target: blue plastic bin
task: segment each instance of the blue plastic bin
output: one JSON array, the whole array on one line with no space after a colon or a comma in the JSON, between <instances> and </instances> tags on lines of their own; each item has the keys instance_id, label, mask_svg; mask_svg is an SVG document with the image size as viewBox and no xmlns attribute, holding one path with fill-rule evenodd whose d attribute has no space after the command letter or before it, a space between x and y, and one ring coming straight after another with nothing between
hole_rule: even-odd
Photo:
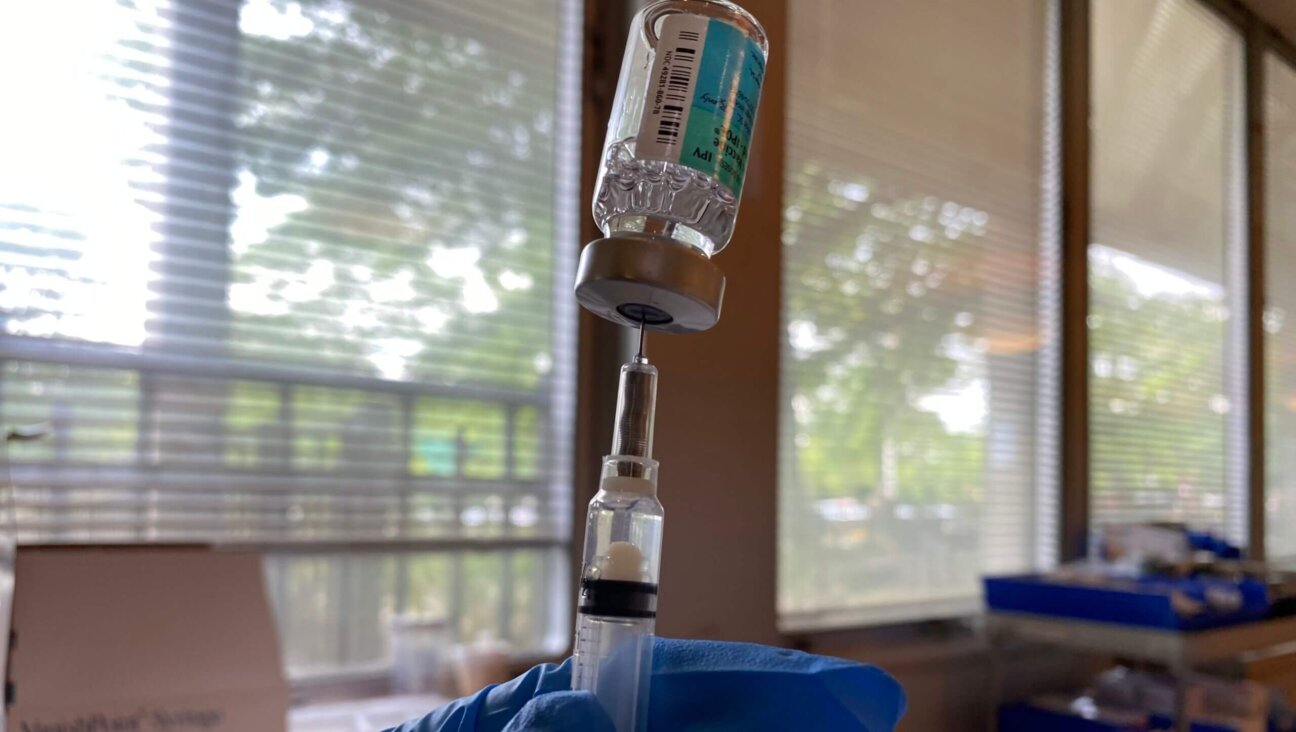
<instances>
[{"instance_id":1,"label":"blue plastic bin","mask_svg":"<svg viewBox=\"0 0 1296 732\"><path fill-rule=\"evenodd\" d=\"M1191 631L1220 627L1263 619L1268 613L1270 605L1265 584L1251 579L1238 583L1215 579L1160 579L1121 580L1119 584L1096 586L1063 583L1035 575L984 578L986 605L994 610L1063 617L1099 622L1173 630ZM1207 609L1198 615L1183 616L1176 613L1171 602L1171 593L1176 591L1201 602L1213 588L1240 591L1242 603L1238 609L1224 612Z\"/></svg>"},{"instance_id":2,"label":"blue plastic bin","mask_svg":"<svg viewBox=\"0 0 1296 732\"><path fill-rule=\"evenodd\" d=\"M1145 732L1147 727L1130 726L1085 719L1075 715L1043 709L1025 704L1015 704L1001 707L998 716L998 732Z\"/></svg>"},{"instance_id":3,"label":"blue plastic bin","mask_svg":"<svg viewBox=\"0 0 1296 732\"><path fill-rule=\"evenodd\" d=\"M1151 730L1173 730L1173 720L1163 715L1149 715L1146 725L1128 725L1088 719L1072 714L1039 708L1026 704L1014 704L1001 707L998 716L998 732L1147 732ZM1190 727L1191 732L1236 732L1235 728L1203 723L1193 723Z\"/></svg>"}]
</instances>

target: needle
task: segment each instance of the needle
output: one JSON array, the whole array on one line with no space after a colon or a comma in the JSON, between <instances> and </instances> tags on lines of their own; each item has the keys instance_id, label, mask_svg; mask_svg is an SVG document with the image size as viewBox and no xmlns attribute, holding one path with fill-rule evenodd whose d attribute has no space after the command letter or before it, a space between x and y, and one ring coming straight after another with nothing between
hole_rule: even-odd
<instances>
[{"instance_id":1,"label":"needle","mask_svg":"<svg viewBox=\"0 0 1296 732\"><path fill-rule=\"evenodd\" d=\"M638 351L636 356L636 360L642 360L644 357L645 334L644 321L641 319L639 329L639 340Z\"/></svg>"}]
</instances>

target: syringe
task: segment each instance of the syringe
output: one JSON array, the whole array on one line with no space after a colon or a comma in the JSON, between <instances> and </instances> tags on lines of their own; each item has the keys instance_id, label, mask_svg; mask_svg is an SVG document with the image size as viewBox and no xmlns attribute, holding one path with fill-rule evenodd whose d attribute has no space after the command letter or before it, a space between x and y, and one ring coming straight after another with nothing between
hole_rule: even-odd
<instances>
[{"instance_id":1,"label":"syringe","mask_svg":"<svg viewBox=\"0 0 1296 732\"><path fill-rule=\"evenodd\" d=\"M613 721L617 732L642 732L646 731L664 511L656 496L658 463L651 458L658 371L642 356L642 352L622 367L612 451L603 461L599 492L589 503L573 659L573 689L592 691Z\"/></svg>"}]
</instances>

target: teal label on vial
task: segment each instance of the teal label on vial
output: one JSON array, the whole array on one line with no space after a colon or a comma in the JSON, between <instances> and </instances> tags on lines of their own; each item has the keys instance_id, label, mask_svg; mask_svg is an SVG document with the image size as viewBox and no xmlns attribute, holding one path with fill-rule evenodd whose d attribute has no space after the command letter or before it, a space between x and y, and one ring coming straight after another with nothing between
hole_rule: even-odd
<instances>
[{"instance_id":1,"label":"teal label on vial","mask_svg":"<svg viewBox=\"0 0 1296 732\"><path fill-rule=\"evenodd\" d=\"M766 62L757 44L732 25L713 18L680 14L664 18L638 138L637 157L677 162L715 178L736 197L741 195Z\"/></svg>"},{"instance_id":2,"label":"teal label on vial","mask_svg":"<svg viewBox=\"0 0 1296 732\"><path fill-rule=\"evenodd\" d=\"M707 31L706 44L701 60L688 128L685 134L680 162L715 177L736 196L740 196L748 160L758 102L765 70L764 59L757 45L735 28L712 18Z\"/></svg>"}]
</instances>

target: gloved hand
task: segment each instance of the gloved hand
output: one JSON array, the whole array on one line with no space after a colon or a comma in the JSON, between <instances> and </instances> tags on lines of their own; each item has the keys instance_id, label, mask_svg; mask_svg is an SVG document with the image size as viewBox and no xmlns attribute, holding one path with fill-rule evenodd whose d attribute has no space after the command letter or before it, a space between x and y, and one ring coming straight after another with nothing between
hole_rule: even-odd
<instances>
[{"instance_id":1,"label":"gloved hand","mask_svg":"<svg viewBox=\"0 0 1296 732\"><path fill-rule=\"evenodd\" d=\"M760 645L655 639L649 714L650 732L779 732L786 730L815 730L819 732L891 732L905 711L905 693L894 679L879 668ZM422 718L387 732L614 732L610 721L591 693L570 691L570 659L559 665L539 665L513 680L456 701Z\"/></svg>"}]
</instances>

